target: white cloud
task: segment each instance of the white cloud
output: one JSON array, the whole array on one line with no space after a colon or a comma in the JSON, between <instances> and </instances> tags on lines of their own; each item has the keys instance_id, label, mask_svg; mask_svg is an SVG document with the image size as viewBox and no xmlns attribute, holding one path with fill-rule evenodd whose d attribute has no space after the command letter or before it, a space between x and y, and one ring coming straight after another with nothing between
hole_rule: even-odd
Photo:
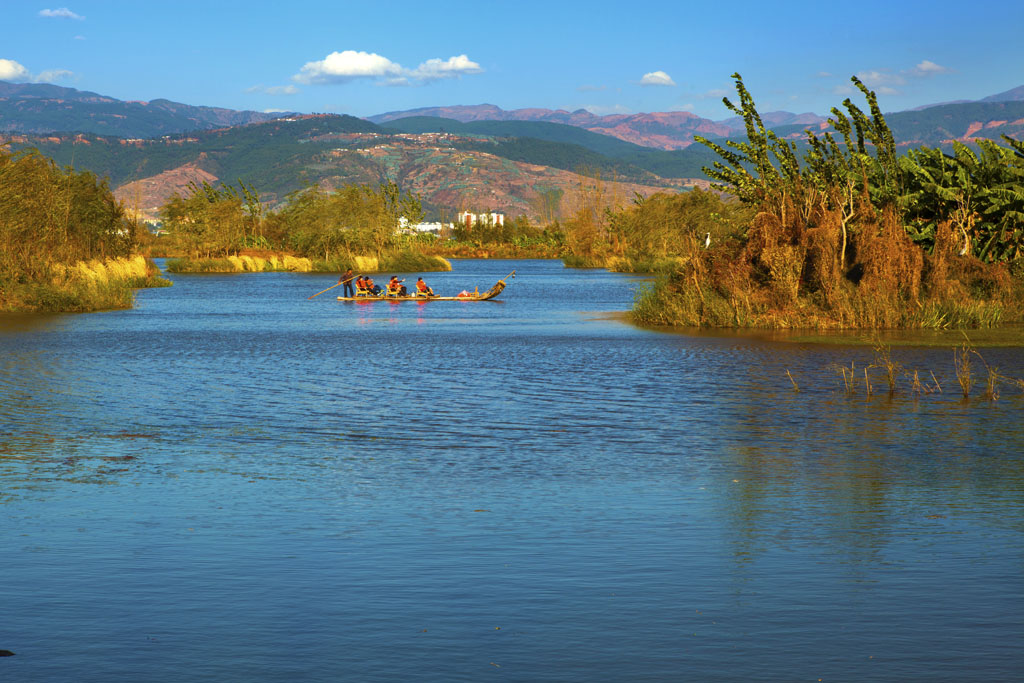
<instances>
[{"instance_id":1,"label":"white cloud","mask_svg":"<svg viewBox=\"0 0 1024 683\"><path fill-rule=\"evenodd\" d=\"M665 72L661 70L645 74L638 83L643 86L675 86L676 84L670 76Z\"/></svg>"},{"instance_id":2,"label":"white cloud","mask_svg":"<svg viewBox=\"0 0 1024 683\"><path fill-rule=\"evenodd\" d=\"M306 63L292 79L298 82L311 84L320 83L344 83L360 78L377 78L397 76L403 71L401 66L380 55L359 51L345 50L347 51L330 53L325 59Z\"/></svg>"},{"instance_id":3,"label":"white cloud","mask_svg":"<svg viewBox=\"0 0 1024 683\"><path fill-rule=\"evenodd\" d=\"M286 85L284 86L270 86L265 89L266 94L273 95L292 95L297 94L301 91L293 85Z\"/></svg>"},{"instance_id":4,"label":"white cloud","mask_svg":"<svg viewBox=\"0 0 1024 683\"><path fill-rule=\"evenodd\" d=\"M884 86L895 86L904 85L907 81L900 75L883 70L871 70L859 72L855 75L866 85L873 88L880 88Z\"/></svg>"},{"instance_id":5,"label":"white cloud","mask_svg":"<svg viewBox=\"0 0 1024 683\"><path fill-rule=\"evenodd\" d=\"M682 104L679 108L680 111L691 112L696 108L695 104L691 102L687 102L689 103Z\"/></svg>"},{"instance_id":6,"label":"white cloud","mask_svg":"<svg viewBox=\"0 0 1024 683\"><path fill-rule=\"evenodd\" d=\"M413 79L425 81L429 81L450 78L457 78L464 74L475 74L483 71L479 64L470 60L467 55L463 54L458 56L453 56L444 61L437 58L430 59L422 63L414 70L407 75Z\"/></svg>"},{"instance_id":7,"label":"white cloud","mask_svg":"<svg viewBox=\"0 0 1024 683\"><path fill-rule=\"evenodd\" d=\"M607 90L607 86L601 85L602 86L588 85L582 85L575 89L579 92L598 92Z\"/></svg>"},{"instance_id":8,"label":"white cloud","mask_svg":"<svg viewBox=\"0 0 1024 683\"><path fill-rule=\"evenodd\" d=\"M77 14L69 9L65 7L64 8L54 9L44 9L39 12L39 17L52 18L60 18L80 20L84 20L85 17Z\"/></svg>"},{"instance_id":9,"label":"white cloud","mask_svg":"<svg viewBox=\"0 0 1024 683\"><path fill-rule=\"evenodd\" d=\"M819 71L815 76L819 78L829 78L834 77L832 76L834 75L829 72L825 71Z\"/></svg>"},{"instance_id":10,"label":"white cloud","mask_svg":"<svg viewBox=\"0 0 1024 683\"><path fill-rule=\"evenodd\" d=\"M16 61L5 59L0 59L0 80L5 80L9 81L13 80L26 79L30 78L30 74L26 68Z\"/></svg>"},{"instance_id":11,"label":"white cloud","mask_svg":"<svg viewBox=\"0 0 1024 683\"><path fill-rule=\"evenodd\" d=\"M55 81L66 79L74 76L74 72L64 69L54 69L46 70L35 76L26 68L21 64L15 61L7 59L0 59L0 80L11 81L18 80L24 82L51 83Z\"/></svg>"},{"instance_id":12,"label":"white cloud","mask_svg":"<svg viewBox=\"0 0 1024 683\"><path fill-rule=\"evenodd\" d=\"M332 53L322 60L306 63L291 80L307 84L343 84L359 79L376 80L386 85L405 86L459 77L465 74L475 74L483 71L479 64L470 60L466 54L451 57L446 60L436 58L428 59L414 69L407 69L383 56L362 51L347 50Z\"/></svg>"},{"instance_id":13,"label":"white cloud","mask_svg":"<svg viewBox=\"0 0 1024 683\"><path fill-rule=\"evenodd\" d=\"M34 81L41 83L52 83L56 81L66 79L71 77L74 75L72 71L61 69L45 70L35 77Z\"/></svg>"},{"instance_id":14,"label":"white cloud","mask_svg":"<svg viewBox=\"0 0 1024 683\"><path fill-rule=\"evenodd\" d=\"M910 75L915 77L924 78L940 74L952 73L954 70L935 63L928 60L923 60L912 69L906 72Z\"/></svg>"},{"instance_id":15,"label":"white cloud","mask_svg":"<svg viewBox=\"0 0 1024 683\"><path fill-rule=\"evenodd\" d=\"M265 86L261 84L246 89L245 92L250 93L258 93L272 95L292 95L297 94L301 91L294 85L276 86Z\"/></svg>"},{"instance_id":16,"label":"white cloud","mask_svg":"<svg viewBox=\"0 0 1024 683\"><path fill-rule=\"evenodd\" d=\"M74 40L78 40L83 41L87 39L84 36L80 35L76 35L75 37L74 35Z\"/></svg>"}]
</instances>

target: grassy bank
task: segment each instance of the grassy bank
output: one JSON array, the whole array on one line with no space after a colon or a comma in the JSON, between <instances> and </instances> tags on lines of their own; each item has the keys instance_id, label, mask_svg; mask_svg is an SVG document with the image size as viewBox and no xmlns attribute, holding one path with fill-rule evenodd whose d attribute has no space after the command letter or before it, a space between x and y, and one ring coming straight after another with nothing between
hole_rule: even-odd
<instances>
[{"instance_id":1,"label":"grassy bank","mask_svg":"<svg viewBox=\"0 0 1024 683\"><path fill-rule=\"evenodd\" d=\"M585 257L573 255L566 255L561 258L565 266L571 268L602 268L613 272L643 274L659 274L668 275L679 269L684 263L682 258L673 256L661 257L632 257L628 256L592 257Z\"/></svg>"},{"instance_id":2,"label":"grassy bank","mask_svg":"<svg viewBox=\"0 0 1024 683\"><path fill-rule=\"evenodd\" d=\"M545 244L536 244L525 246L513 244L502 244L496 243L481 245L462 243L449 243L426 248L427 253L446 258L508 259L551 259L560 258L564 249L557 246Z\"/></svg>"},{"instance_id":3,"label":"grassy bank","mask_svg":"<svg viewBox=\"0 0 1024 683\"><path fill-rule=\"evenodd\" d=\"M246 254L219 258L179 258L169 259L165 264L168 272L177 273L229 273L252 272L309 272L313 270L312 261L306 258L300 258L287 255L268 254L264 255L250 255Z\"/></svg>"},{"instance_id":4,"label":"grassy bank","mask_svg":"<svg viewBox=\"0 0 1024 683\"><path fill-rule=\"evenodd\" d=\"M58 264L53 267L51 276L44 281L7 283L0 289L0 312L31 312L35 313L78 312L131 308L134 297L134 289L141 288L169 286L171 282L162 277L154 264L141 256L136 257L85 261L68 266Z\"/></svg>"},{"instance_id":5,"label":"grassy bank","mask_svg":"<svg viewBox=\"0 0 1024 683\"><path fill-rule=\"evenodd\" d=\"M254 272L297 272L340 273L350 268L359 273L451 271L451 264L443 257L411 251L400 251L383 255L382 257L347 255L328 260L317 260L285 254L263 253L248 253L221 258L192 259L182 258L171 259L166 263L167 271L177 273L231 273Z\"/></svg>"},{"instance_id":6,"label":"grassy bank","mask_svg":"<svg viewBox=\"0 0 1024 683\"><path fill-rule=\"evenodd\" d=\"M891 214L863 227L855 237L856 255L852 268L842 269L836 255L840 251L841 233L830 221L835 216L823 216L817 228L794 231L780 224L773 216L761 214L743 240L735 240L707 250L693 240L686 248L677 268L637 295L633 311L634 321L649 325L789 329L938 329L985 328L1024 320L1024 280L1003 263L983 263L973 256L960 254L958 240L947 223L937 232L933 252L928 254L910 241L897 218Z\"/></svg>"},{"instance_id":7,"label":"grassy bank","mask_svg":"<svg viewBox=\"0 0 1024 683\"><path fill-rule=\"evenodd\" d=\"M846 114L836 107L829 122L837 135L806 130L808 148L801 161L795 145L766 128L738 73L734 75L741 104L724 103L745 121L748 141L720 144L698 137L722 159L705 172L752 213L744 228L717 235L709 228L702 242L698 232L678 242L679 263L668 275L636 297L633 319L651 325L791 329L943 329L988 328L1024 320L1024 248L1019 223L1024 207L1024 143L1003 136L1009 147L980 143L981 155L956 142L952 156L924 147L901 156L874 94L857 77L851 79L868 101L866 110L845 99ZM632 224L634 212L613 217L612 223Z\"/></svg>"}]
</instances>

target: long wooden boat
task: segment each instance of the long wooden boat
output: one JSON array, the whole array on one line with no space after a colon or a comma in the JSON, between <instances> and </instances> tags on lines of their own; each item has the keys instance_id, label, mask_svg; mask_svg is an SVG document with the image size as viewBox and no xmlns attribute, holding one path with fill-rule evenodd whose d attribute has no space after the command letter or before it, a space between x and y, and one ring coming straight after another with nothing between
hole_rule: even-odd
<instances>
[{"instance_id":1,"label":"long wooden boat","mask_svg":"<svg viewBox=\"0 0 1024 683\"><path fill-rule=\"evenodd\" d=\"M505 279L514 278L516 270L513 270L509 275L499 281L489 289L482 293L476 291L464 295L448 296L427 296L421 295L389 296L383 293L377 296L369 295L359 295L350 297L338 296L336 300L343 301L363 302L382 301L398 302L405 301L417 301L421 302L432 301L484 301L496 298L506 287Z\"/></svg>"}]
</instances>

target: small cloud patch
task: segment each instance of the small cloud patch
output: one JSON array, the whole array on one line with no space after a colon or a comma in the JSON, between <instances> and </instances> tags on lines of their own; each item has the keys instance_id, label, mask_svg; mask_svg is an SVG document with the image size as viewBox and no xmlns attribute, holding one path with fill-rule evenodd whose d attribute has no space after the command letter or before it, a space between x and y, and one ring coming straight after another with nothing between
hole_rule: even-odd
<instances>
[{"instance_id":1,"label":"small cloud patch","mask_svg":"<svg viewBox=\"0 0 1024 683\"><path fill-rule=\"evenodd\" d=\"M360 79L374 80L383 84L400 86L421 84L444 79L458 78L465 74L481 73L483 69L465 54L450 57L446 61L439 58L428 59L413 69L408 69L379 54L360 51L347 50L340 52L333 52L323 59L306 63L291 80L306 84L345 84Z\"/></svg>"},{"instance_id":2,"label":"small cloud patch","mask_svg":"<svg viewBox=\"0 0 1024 683\"><path fill-rule=\"evenodd\" d=\"M672 78L665 72L660 70L645 74L641 79L639 83L643 86L658 86L669 87L677 85Z\"/></svg>"},{"instance_id":3,"label":"small cloud patch","mask_svg":"<svg viewBox=\"0 0 1024 683\"><path fill-rule=\"evenodd\" d=\"M45 83L52 83L56 81L70 78L74 76L74 72L64 69L54 69L46 70L37 75L33 75L26 67L16 61L7 59L0 59L0 80Z\"/></svg>"},{"instance_id":4,"label":"small cloud patch","mask_svg":"<svg viewBox=\"0 0 1024 683\"><path fill-rule=\"evenodd\" d=\"M82 21L85 17L77 14L69 9L65 7L64 8L54 9L44 9L39 12L39 17L49 18L70 19Z\"/></svg>"},{"instance_id":5,"label":"small cloud patch","mask_svg":"<svg viewBox=\"0 0 1024 683\"><path fill-rule=\"evenodd\" d=\"M0 80L5 80L9 81L18 80L22 80L30 77L28 70L22 65L15 61L7 59L0 59Z\"/></svg>"},{"instance_id":6,"label":"small cloud patch","mask_svg":"<svg viewBox=\"0 0 1024 683\"><path fill-rule=\"evenodd\" d=\"M250 93L255 93L266 94L276 96L299 94L300 90L295 85L273 86L265 86L261 84L246 89L245 92Z\"/></svg>"},{"instance_id":7,"label":"small cloud patch","mask_svg":"<svg viewBox=\"0 0 1024 683\"><path fill-rule=\"evenodd\" d=\"M923 60L912 69L907 72L910 75L915 77L924 78L942 74L953 73L954 70L927 60Z\"/></svg>"}]
</instances>

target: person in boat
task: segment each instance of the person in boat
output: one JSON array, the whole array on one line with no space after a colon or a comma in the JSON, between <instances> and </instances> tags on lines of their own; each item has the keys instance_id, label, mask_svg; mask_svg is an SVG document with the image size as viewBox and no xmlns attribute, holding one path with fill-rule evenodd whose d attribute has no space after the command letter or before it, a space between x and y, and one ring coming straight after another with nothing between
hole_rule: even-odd
<instances>
[{"instance_id":1,"label":"person in boat","mask_svg":"<svg viewBox=\"0 0 1024 683\"><path fill-rule=\"evenodd\" d=\"M353 286L352 284L354 277L353 269L349 268L343 273L339 279L338 284L344 284L343 292L344 292L343 296L350 297L354 296Z\"/></svg>"},{"instance_id":2,"label":"person in boat","mask_svg":"<svg viewBox=\"0 0 1024 683\"><path fill-rule=\"evenodd\" d=\"M399 296L407 296L407 291L402 282L398 280L397 276L392 276L387 287L387 295L392 297Z\"/></svg>"},{"instance_id":3,"label":"person in boat","mask_svg":"<svg viewBox=\"0 0 1024 683\"><path fill-rule=\"evenodd\" d=\"M364 286L366 290L370 295L375 296L379 296L381 293L381 288L379 285L375 285L372 279L368 276L364 278Z\"/></svg>"},{"instance_id":4,"label":"person in boat","mask_svg":"<svg viewBox=\"0 0 1024 683\"><path fill-rule=\"evenodd\" d=\"M434 296L433 290L423 281L422 277L418 277L416 284L417 294L421 296Z\"/></svg>"}]
</instances>

